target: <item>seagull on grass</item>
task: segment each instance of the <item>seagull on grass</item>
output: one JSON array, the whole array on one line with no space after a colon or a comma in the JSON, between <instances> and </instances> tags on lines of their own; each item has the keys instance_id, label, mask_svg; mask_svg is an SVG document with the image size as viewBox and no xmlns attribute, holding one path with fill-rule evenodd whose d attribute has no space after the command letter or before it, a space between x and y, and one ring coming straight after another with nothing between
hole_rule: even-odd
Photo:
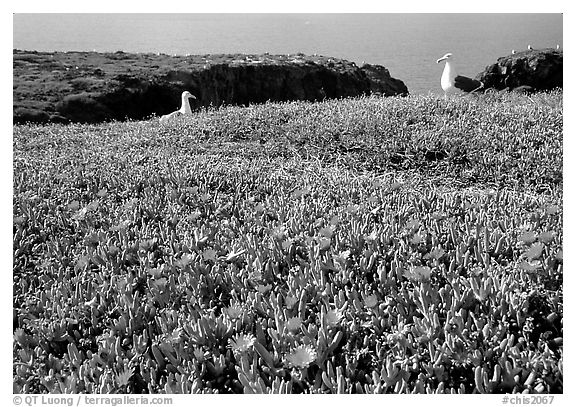
<instances>
[{"instance_id":1,"label":"seagull on grass","mask_svg":"<svg viewBox=\"0 0 576 407\"><path fill-rule=\"evenodd\" d=\"M184 91L181 96L181 105L180 109L172 113L161 116L160 123L165 123L174 118L179 116L186 115L191 115L192 111L190 106L189 99L195 99L197 98L188 91Z\"/></svg>"},{"instance_id":2,"label":"seagull on grass","mask_svg":"<svg viewBox=\"0 0 576 407\"><path fill-rule=\"evenodd\" d=\"M437 64L445 60L445 66L441 78L441 86L445 93L445 98L450 93L461 91L469 93L478 91L484 87L484 84L480 81L463 76L458 74L452 61L452 53L448 53L437 60Z\"/></svg>"}]
</instances>

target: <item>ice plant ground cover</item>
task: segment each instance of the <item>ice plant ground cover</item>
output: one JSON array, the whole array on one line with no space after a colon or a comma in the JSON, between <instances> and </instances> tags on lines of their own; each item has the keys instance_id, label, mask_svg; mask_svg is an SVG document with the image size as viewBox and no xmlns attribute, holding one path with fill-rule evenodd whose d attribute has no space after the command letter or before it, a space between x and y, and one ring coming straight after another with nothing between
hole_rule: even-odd
<instances>
[{"instance_id":1,"label":"ice plant ground cover","mask_svg":"<svg viewBox=\"0 0 576 407\"><path fill-rule=\"evenodd\" d=\"M81 125L14 126L13 267L14 306L13 383L15 392L162 393L554 393L563 392L562 91L535 95L494 94L445 100L432 96L397 98L370 97L313 103L297 102L211 109L163 126L157 120Z\"/></svg>"}]
</instances>

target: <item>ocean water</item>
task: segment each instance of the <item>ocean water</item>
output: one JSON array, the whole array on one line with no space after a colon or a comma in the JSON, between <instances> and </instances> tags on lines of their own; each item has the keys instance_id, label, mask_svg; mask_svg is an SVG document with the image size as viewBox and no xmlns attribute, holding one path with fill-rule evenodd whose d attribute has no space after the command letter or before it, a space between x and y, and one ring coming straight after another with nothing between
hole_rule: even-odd
<instances>
[{"instance_id":1,"label":"ocean water","mask_svg":"<svg viewBox=\"0 0 576 407\"><path fill-rule=\"evenodd\" d=\"M178 54L237 53L261 53L282 54L297 53L326 55L361 63L379 64L387 67L393 77L403 80L412 94L441 93L440 80L443 65L436 64L436 60L447 52L453 52L459 74L474 77L499 57L510 54L511 50L525 50L530 43L535 48L555 47L563 43L563 14L408 14L14 14L13 19L13 48L42 51L90 51L111 52L115 51Z\"/></svg>"}]
</instances>

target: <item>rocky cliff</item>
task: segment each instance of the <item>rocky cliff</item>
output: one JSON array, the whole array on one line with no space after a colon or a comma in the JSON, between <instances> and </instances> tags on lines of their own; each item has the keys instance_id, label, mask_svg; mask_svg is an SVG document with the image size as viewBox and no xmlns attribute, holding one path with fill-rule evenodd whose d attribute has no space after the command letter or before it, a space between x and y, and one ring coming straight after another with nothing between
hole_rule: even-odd
<instances>
[{"instance_id":1,"label":"rocky cliff","mask_svg":"<svg viewBox=\"0 0 576 407\"><path fill-rule=\"evenodd\" d=\"M14 123L31 122L97 122L107 120L141 119L155 115L161 115L177 109L182 90L190 90L198 99L192 103L194 108L213 105L259 103L269 101L306 100L312 101L377 93L387 96L408 94L408 89L402 81L392 78L386 68L376 65L357 66L349 61L321 56L289 55L202 55L170 56L163 54L146 54L79 52L50 53L13 50L14 81L13 98L14 103L13 112Z\"/></svg>"},{"instance_id":2,"label":"rocky cliff","mask_svg":"<svg viewBox=\"0 0 576 407\"><path fill-rule=\"evenodd\" d=\"M484 71L478 74L476 78L484 83L486 88L493 88L499 90L507 89L512 90L518 89L524 91L534 91L549 90L563 86L563 51L554 49L543 49L541 50L528 50L499 58L496 63L486 67Z\"/></svg>"}]
</instances>

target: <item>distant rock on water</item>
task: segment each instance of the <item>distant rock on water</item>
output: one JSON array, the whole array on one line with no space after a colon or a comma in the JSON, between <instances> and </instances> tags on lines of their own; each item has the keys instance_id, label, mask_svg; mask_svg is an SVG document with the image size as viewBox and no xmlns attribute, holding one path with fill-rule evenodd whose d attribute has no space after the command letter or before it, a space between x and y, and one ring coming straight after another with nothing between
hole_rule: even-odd
<instances>
[{"instance_id":1,"label":"distant rock on water","mask_svg":"<svg viewBox=\"0 0 576 407\"><path fill-rule=\"evenodd\" d=\"M486 88L516 90L524 92L529 91L535 91L550 90L556 88L563 87L563 54L562 50L550 49L544 49L540 50L529 50L509 55L498 59L497 62L486 67L484 71L477 75L476 79L481 80L484 84Z\"/></svg>"},{"instance_id":2,"label":"distant rock on water","mask_svg":"<svg viewBox=\"0 0 576 407\"><path fill-rule=\"evenodd\" d=\"M93 123L108 120L141 119L170 112L177 108L183 89L192 92L198 99L194 107L229 104L240 105L270 101L283 101L298 100L317 101L329 98L349 97L377 93L387 96L408 94L408 89L402 81L391 77L387 69L377 65L356 66L353 62L329 57L297 55L244 55L201 55L171 56L163 54L98 53L94 52L42 52L13 50L13 79L14 123L33 122L78 122Z\"/></svg>"}]
</instances>

